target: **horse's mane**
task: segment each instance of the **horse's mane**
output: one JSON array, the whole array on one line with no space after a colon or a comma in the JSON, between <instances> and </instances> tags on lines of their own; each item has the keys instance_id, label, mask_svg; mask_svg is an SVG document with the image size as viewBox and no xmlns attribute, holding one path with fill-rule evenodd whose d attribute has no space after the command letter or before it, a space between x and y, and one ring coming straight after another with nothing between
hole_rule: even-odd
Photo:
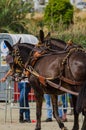
<instances>
[{"instance_id":1,"label":"horse's mane","mask_svg":"<svg viewBox=\"0 0 86 130\"><path fill-rule=\"evenodd\" d=\"M64 50L66 46L66 42L62 41L64 40L54 38L50 38L50 45L52 49L60 51Z\"/></svg>"},{"instance_id":2,"label":"horse's mane","mask_svg":"<svg viewBox=\"0 0 86 130\"><path fill-rule=\"evenodd\" d=\"M52 38L50 39L56 41L59 43L63 44L65 47L66 43L66 42L60 39Z\"/></svg>"},{"instance_id":3,"label":"horse's mane","mask_svg":"<svg viewBox=\"0 0 86 130\"><path fill-rule=\"evenodd\" d=\"M29 43L20 43L13 45L13 47L18 46L18 47L22 47L31 48L31 49L36 45Z\"/></svg>"}]
</instances>

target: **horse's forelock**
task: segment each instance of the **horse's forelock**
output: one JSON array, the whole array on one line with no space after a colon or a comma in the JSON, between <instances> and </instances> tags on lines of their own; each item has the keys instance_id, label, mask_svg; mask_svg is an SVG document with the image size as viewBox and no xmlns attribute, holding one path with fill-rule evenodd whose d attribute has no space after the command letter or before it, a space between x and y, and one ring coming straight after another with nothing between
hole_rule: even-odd
<instances>
[{"instance_id":1,"label":"horse's forelock","mask_svg":"<svg viewBox=\"0 0 86 130\"><path fill-rule=\"evenodd\" d=\"M26 62L29 56L30 52L31 52L35 45L30 44L26 43L20 43L22 44L18 44L17 46L19 53L20 56L24 63Z\"/></svg>"}]
</instances>

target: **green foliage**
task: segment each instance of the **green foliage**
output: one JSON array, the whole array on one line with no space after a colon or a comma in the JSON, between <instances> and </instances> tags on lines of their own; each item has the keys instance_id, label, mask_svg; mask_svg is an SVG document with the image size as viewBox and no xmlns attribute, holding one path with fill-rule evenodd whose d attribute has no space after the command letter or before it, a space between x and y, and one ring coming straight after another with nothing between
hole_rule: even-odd
<instances>
[{"instance_id":1,"label":"green foliage","mask_svg":"<svg viewBox=\"0 0 86 130\"><path fill-rule=\"evenodd\" d=\"M71 39L74 43L79 44L86 48L86 34L85 36L86 32L86 23L85 25L86 21L84 24L83 20L82 22L78 22L73 25L69 26L71 27L65 30L62 30L62 24L61 27L57 30L59 31L54 32L52 36L53 37L54 37L64 40L66 42L67 42Z\"/></svg>"},{"instance_id":2,"label":"green foliage","mask_svg":"<svg viewBox=\"0 0 86 130\"><path fill-rule=\"evenodd\" d=\"M22 1L20 0L0 0L0 32L11 32L20 33L24 32L22 33L28 32L27 27L26 29L26 25L29 21L26 17L27 13L29 13L32 7L31 3L27 2L22 3Z\"/></svg>"},{"instance_id":3,"label":"green foliage","mask_svg":"<svg viewBox=\"0 0 86 130\"><path fill-rule=\"evenodd\" d=\"M69 0L49 0L49 2L45 9L45 12L44 17L46 25L48 25L48 27L54 26L55 30L57 28L58 31L58 23L63 23L64 25L64 26L68 27L73 21L73 7L70 3Z\"/></svg>"}]
</instances>

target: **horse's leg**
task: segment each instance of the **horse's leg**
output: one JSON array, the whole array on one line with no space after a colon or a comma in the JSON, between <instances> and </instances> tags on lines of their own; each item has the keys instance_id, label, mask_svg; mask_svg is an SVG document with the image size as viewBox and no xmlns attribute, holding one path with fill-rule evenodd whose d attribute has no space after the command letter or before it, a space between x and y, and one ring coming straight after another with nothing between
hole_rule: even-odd
<instances>
[{"instance_id":1,"label":"horse's leg","mask_svg":"<svg viewBox=\"0 0 86 130\"><path fill-rule=\"evenodd\" d=\"M67 130L67 129L64 125L59 116L58 111L58 100L57 95L51 95L51 98L53 110L53 116L56 120L58 122L59 126L61 129L62 130Z\"/></svg>"},{"instance_id":2,"label":"horse's leg","mask_svg":"<svg viewBox=\"0 0 86 130\"><path fill-rule=\"evenodd\" d=\"M72 96L73 101L74 113L74 125L72 129L73 130L79 130L79 115L76 111L76 105L77 97L73 95Z\"/></svg>"},{"instance_id":3,"label":"horse's leg","mask_svg":"<svg viewBox=\"0 0 86 130\"><path fill-rule=\"evenodd\" d=\"M36 79L37 78L32 75L30 78L30 82L32 87L33 87L35 96L36 98L36 118L37 122L36 120L36 126L35 130L41 130L41 120L42 108L43 98L44 100L43 96L43 92L42 87L41 88L39 81Z\"/></svg>"},{"instance_id":4,"label":"horse's leg","mask_svg":"<svg viewBox=\"0 0 86 130\"><path fill-rule=\"evenodd\" d=\"M37 95L36 98L36 117L37 123L36 121L36 126L35 130L41 130L41 120L42 110L43 96L44 95Z\"/></svg>"},{"instance_id":5,"label":"horse's leg","mask_svg":"<svg viewBox=\"0 0 86 130\"><path fill-rule=\"evenodd\" d=\"M84 116L84 119L83 124L81 130L86 130L86 116Z\"/></svg>"}]
</instances>

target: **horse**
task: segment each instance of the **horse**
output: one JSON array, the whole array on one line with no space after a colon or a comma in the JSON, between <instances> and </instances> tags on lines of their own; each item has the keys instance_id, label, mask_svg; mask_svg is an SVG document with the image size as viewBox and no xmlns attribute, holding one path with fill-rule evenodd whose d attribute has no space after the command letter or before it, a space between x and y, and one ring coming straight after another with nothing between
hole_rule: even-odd
<instances>
[{"instance_id":1,"label":"horse","mask_svg":"<svg viewBox=\"0 0 86 130\"><path fill-rule=\"evenodd\" d=\"M50 47L49 50L54 51L59 50L57 51L61 51L65 49L67 44L66 43L66 42L60 39L54 38L52 38L50 32L45 36L44 37L44 33L43 30L40 30L39 37L40 35L39 40L41 44L45 44Z\"/></svg>"},{"instance_id":2,"label":"horse","mask_svg":"<svg viewBox=\"0 0 86 130\"><path fill-rule=\"evenodd\" d=\"M13 46L12 46L7 42L5 42L5 43L9 50L9 52L8 56L10 56L13 60L12 64L11 62L11 67L15 74L16 70L21 70L25 69L29 71L30 73L29 77L28 77L32 87L33 87L36 98L36 115L37 121L35 130L41 130L41 114L43 98L44 93L47 93L51 95L52 104L53 108L53 115L56 120L58 123L61 130L67 130L63 123L60 119L57 112L58 108L57 101L57 95L65 93L66 91L64 90L68 90L67 92L69 92L73 94L75 94L74 92L79 92L81 87L82 83L85 82L86 72L86 63L84 62L86 59L86 54L83 49L84 48L79 47L75 47L70 49L67 51L58 52L56 51L52 53L44 54L36 60L34 66L32 66L28 64L26 68L25 66L28 60L28 58L31 58L30 52L31 53L33 49L33 47L29 48L27 44L23 43L22 44L18 43ZM75 108L76 106L76 99L78 98L74 95L73 97L74 109L74 125L72 130L78 130L79 128L78 119L78 115ZM61 91L62 85L65 89L62 90ZM27 48L27 52L26 50Z\"/></svg>"},{"instance_id":3,"label":"horse","mask_svg":"<svg viewBox=\"0 0 86 130\"><path fill-rule=\"evenodd\" d=\"M86 81L85 81L82 86L81 91L80 89L79 95L77 100L77 104L76 107L77 113L81 113L81 111L84 117L83 126L82 124L82 129L80 130L85 130L86 128Z\"/></svg>"}]
</instances>

